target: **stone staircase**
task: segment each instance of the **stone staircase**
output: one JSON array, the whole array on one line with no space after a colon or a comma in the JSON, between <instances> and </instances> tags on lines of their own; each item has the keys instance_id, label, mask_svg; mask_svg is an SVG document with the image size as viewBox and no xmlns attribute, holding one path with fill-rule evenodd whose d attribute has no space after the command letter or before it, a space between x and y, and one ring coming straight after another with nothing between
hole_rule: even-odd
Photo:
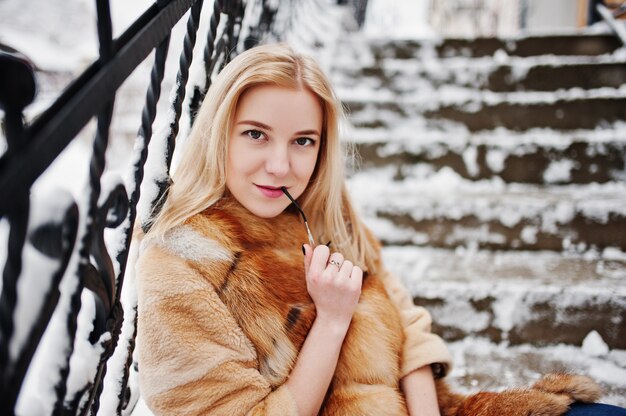
<instances>
[{"instance_id":1,"label":"stone staircase","mask_svg":"<svg viewBox=\"0 0 626 416\"><path fill-rule=\"evenodd\" d=\"M611 35L561 35L507 40L493 39L426 41L386 41L347 37L337 47L331 75L349 115L347 135L362 159L348 180L354 197L375 233L383 240L386 265L406 282L417 303L428 307L434 318L434 330L449 341L458 366L451 376L461 388L501 388L525 383L549 371L572 371L590 374L606 386L606 401L626 406L626 52Z\"/></svg>"}]
</instances>

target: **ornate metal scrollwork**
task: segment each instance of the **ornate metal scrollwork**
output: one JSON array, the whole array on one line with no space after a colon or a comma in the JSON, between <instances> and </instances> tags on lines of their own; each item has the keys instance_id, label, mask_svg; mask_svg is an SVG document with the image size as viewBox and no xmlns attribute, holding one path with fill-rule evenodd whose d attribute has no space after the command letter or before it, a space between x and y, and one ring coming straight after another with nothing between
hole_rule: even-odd
<instances>
[{"instance_id":1,"label":"ornate metal scrollwork","mask_svg":"<svg viewBox=\"0 0 626 416\"><path fill-rule=\"evenodd\" d=\"M126 190L122 184L118 184L99 207L95 219L93 240L91 246L91 257L96 263L89 265L88 273L85 279L85 287L93 292L96 296L96 317L94 323L94 328L90 336L90 342L95 343L112 325L107 322L114 306L116 295L116 276L111 258L104 241L104 228L117 228L126 219L129 208L129 202Z\"/></svg>"},{"instance_id":2,"label":"ornate metal scrollwork","mask_svg":"<svg viewBox=\"0 0 626 416\"><path fill-rule=\"evenodd\" d=\"M5 386L11 388L11 400L15 400L25 377L29 365L56 308L60 297L59 286L66 271L75 246L78 230L79 216L78 207L69 193L57 190L53 199L48 199L45 210L39 209L42 213L35 215L31 215L27 240L23 252L23 259L27 263L24 269L25 273L20 276L19 286L23 288L29 286L32 294L32 286L37 285L43 291L40 301L29 307L35 318L29 322L20 321L19 324L28 328L28 334L19 349L19 355L11 358L5 376L11 377L10 385ZM18 298L18 309L20 301L31 303L33 299L29 299L25 290L20 290ZM35 265L43 261L47 265L53 267L40 267ZM41 261L38 257L45 257ZM13 342L17 342L14 336Z\"/></svg>"},{"instance_id":3,"label":"ornate metal scrollwork","mask_svg":"<svg viewBox=\"0 0 626 416\"><path fill-rule=\"evenodd\" d=\"M146 159L162 83L172 27L191 8L179 66L177 95L172 105L174 115L168 137L169 146L165 155L168 174L178 128L203 0L158 0L117 39L113 39L108 0L96 0L100 46L100 57L34 121L24 123L23 109L34 100L36 87L33 67L26 58L13 51L0 51L0 106L4 111L4 131L8 145L0 158L0 219L9 223L8 243L0 299L0 414L15 414L21 387L47 329L58 320L63 344L52 369L59 383L52 387L49 407L51 414L97 414L105 382L115 387L106 395L118 415L129 412L136 401L136 393L129 388L129 373L137 371L133 356L136 327L136 302L122 305L121 296ZM139 132L137 157L133 165L134 180L126 188L120 182L101 195L101 182L116 89L153 49L155 58ZM213 11L204 49L205 85L195 87L189 105L191 122L215 74L241 50L253 45L240 42L244 17L252 4L260 14L247 22L258 44L270 30L277 3L263 0L213 0ZM96 115L99 122L90 166L88 195L84 204L77 204L68 193L56 192L43 203L30 198L32 185L86 124ZM91 362L93 373L70 388L67 384L73 373L70 365L77 340L93 347L97 354ZM82 308L89 320L91 311L83 307L81 297L90 292L94 299L93 328L77 336L78 318ZM114 229L120 245L114 249L105 244L105 229ZM29 304L30 321L16 321L21 305ZM161 190L151 207L166 196L168 178L160 184ZM39 287L40 297L36 300L20 286ZM108 379L107 365L116 359L119 365ZM37 260L48 265L34 270Z\"/></svg>"}]
</instances>

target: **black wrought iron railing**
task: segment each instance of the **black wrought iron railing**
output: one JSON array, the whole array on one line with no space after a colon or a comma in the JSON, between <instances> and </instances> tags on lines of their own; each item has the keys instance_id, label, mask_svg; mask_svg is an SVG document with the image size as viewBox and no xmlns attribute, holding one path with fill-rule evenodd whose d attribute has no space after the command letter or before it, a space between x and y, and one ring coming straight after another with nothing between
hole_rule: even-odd
<instances>
[{"instance_id":1,"label":"black wrought iron railing","mask_svg":"<svg viewBox=\"0 0 626 416\"><path fill-rule=\"evenodd\" d=\"M306 2L321 10L331 1L320 0L283 0L279 2L263 0L158 0L119 37L114 39L108 0L96 0L99 56L50 106L32 121L25 121L24 110L35 98L35 71L27 58L12 50L0 50L0 108L4 111L3 127L7 147L0 158L0 238L5 238L6 253L0 297L0 415L19 414L18 406L28 372L32 370L35 355L49 354L41 359L48 366L38 371L45 373L48 386L40 390L40 398L23 405L39 414L129 414L137 398L130 381L136 369L133 359L137 303L122 304L122 293L131 289L123 283L148 151L163 81L172 28L188 12L186 32L180 57L164 158L167 172L157 182L158 191L149 203L151 207L167 192L169 171L182 114L186 111L191 121L210 85L212 76L239 52L261 42L279 39L282 33L275 20L278 10L295 9ZM154 57L147 94L141 117L130 183L104 180L105 154L108 147L116 93L124 81L151 52ZM43 202L31 195L33 185L84 127L95 117L97 124L88 175L89 187L84 201L77 201L69 192L56 190ZM204 79L193 85L191 97L185 98L195 43L199 36L205 44L203 54ZM213 7L206 34L198 34L203 7ZM54 330L51 340L42 354L42 339ZM116 247L105 244L105 233L112 234ZM77 363L86 345L89 350L83 363Z\"/></svg>"},{"instance_id":2,"label":"black wrought iron railing","mask_svg":"<svg viewBox=\"0 0 626 416\"><path fill-rule=\"evenodd\" d=\"M590 3L590 7L595 6L593 10L590 10L590 23L594 23L596 21L604 20L611 29L624 45L626 45L626 29L623 24L622 24L616 20L626 13L626 2L622 2L621 5L613 10L611 10L604 5L602 1L594 1Z\"/></svg>"}]
</instances>

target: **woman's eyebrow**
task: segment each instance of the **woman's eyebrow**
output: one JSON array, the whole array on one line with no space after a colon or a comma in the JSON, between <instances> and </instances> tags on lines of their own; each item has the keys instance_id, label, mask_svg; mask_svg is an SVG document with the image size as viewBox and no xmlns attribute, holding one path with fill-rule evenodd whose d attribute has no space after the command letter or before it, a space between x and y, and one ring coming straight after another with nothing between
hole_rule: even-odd
<instances>
[{"instance_id":1,"label":"woman's eyebrow","mask_svg":"<svg viewBox=\"0 0 626 416\"><path fill-rule=\"evenodd\" d=\"M242 125L242 124L255 126L263 129L269 131L274 131L270 126L258 121L252 120L241 120L236 123L236 125ZM296 132L295 135L314 135L321 136L318 130L314 129L307 129Z\"/></svg>"},{"instance_id":2,"label":"woman's eyebrow","mask_svg":"<svg viewBox=\"0 0 626 416\"><path fill-rule=\"evenodd\" d=\"M238 125L244 124L251 125L267 130L272 131L272 128L269 126L263 123L257 121L251 120L243 120L236 123Z\"/></svg>"},{"instance_id":3,"label":"woman's eyebrow","mask_svg":"<svg viewBox=\"0 0 626 416\"><path fill-rule=\"evenodd\" d=\"M314 135L321 136L321 135L317 130L311 129L309 130L305 130L299 131L294 134L298 135Z\"/></svg>"}]
</instances>

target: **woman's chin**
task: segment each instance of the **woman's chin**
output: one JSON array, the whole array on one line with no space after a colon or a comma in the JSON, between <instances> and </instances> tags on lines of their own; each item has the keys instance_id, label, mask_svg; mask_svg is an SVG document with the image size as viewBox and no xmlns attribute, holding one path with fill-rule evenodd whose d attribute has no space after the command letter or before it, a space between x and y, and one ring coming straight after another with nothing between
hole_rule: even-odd
<instances>
[{"instance_id":1,"label":"woman's chin","mask_svg":"<svg viewBox=\"0 0 626 416\"><path fill-rule=\"evenodd\" d=\"M261 218L273 218L281 214L286 208L289 204L289 201L285 202L281 201L280 203L277 201L272 202L255 204L251 207L243 203L244 207L254 215Z\"/></svg>"}]
</instances>

